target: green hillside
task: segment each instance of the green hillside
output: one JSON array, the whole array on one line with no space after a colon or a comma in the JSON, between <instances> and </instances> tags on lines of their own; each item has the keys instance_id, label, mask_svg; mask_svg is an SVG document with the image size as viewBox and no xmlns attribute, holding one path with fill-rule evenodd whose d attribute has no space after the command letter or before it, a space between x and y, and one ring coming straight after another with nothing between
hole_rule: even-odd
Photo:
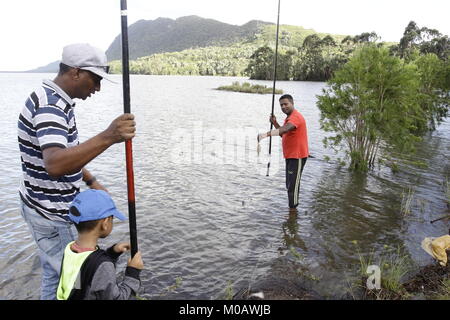
<instances>
[{"instance_id":1,"label":"green hillside","mask_svg":"<svg viewBox=\"0 0 450 320\"><path fill-rule=\"evenodd\" d=\"M185 24L184 34L186 34L185 45L192 44L189 48L178 51L173 47L169 46L171 35L167 35L167 39L149 51L158 51L165 46L166 52L150 54L130 60L130 72L136 74L173 75L209 75L232 76L245 76L252 54L260 47L266 45L274 47L276 36L276 25L258 21L252 21L242 26L233 26L212 20L195 17L184 17L187 19L180 18L175 21L189 22L189 29ZM297 26L280 25L280 54L290 51L296 51L302 44L305 38L314 34L324 37L329 34L317 33L313 30ZM121 60L115 60L110 63L112 72L121 73ZM137 29L142 33L143 27L130 29L130 38L136 36ZM209 37L201 31L212 24L216 28L208 33ZM342 35L330 35L338 42L346 37ZM142 48L147 47L146 41L138 41ZM137 52L135 47L134 56L139 56ZM158 20L148 22L154 24ZM212 45L202 45L208 42ZM110 48L115 47L113 42ZM160 32L155 30L152 34ZM112 51L108 51L110 55Z\"/></svg>"},{"instance_id":2,"label":"green hillside","mask_svg":"<svg viewBox=\"0 0 450 320\"><path fill-rule=\"evenodd\" d=\"M332 36L337 42L342 41L347 35L339 35L327 33L319 33L312 29L306 29L300 26L284 25L280 25L279 38L279 44L290 47L299 47L302 45L305 38L310 35L315 34L322 38L328 35ZM256 36L255 42L259 47L266 44L275 46L276 34L276 25L266 25L261 28L259 33Z\"/></svg>"}]
</instances>

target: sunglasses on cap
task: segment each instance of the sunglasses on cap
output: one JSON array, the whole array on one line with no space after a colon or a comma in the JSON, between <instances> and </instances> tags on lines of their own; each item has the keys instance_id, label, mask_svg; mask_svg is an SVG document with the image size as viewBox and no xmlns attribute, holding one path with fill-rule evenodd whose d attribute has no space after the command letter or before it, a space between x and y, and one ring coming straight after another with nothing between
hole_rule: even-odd
<instances>
[{"instance_id":1,"label":"sunglasses on cap","mask_svg":"<svg viewBox=\"0 0 450 320\"><path fill-rule=\"evenodd\" d=\"M99 68L105 71L105 73L109 74L110 68L110 66L97 66L88 65L84 66L80 66L76 67L78 68L82 69L80 68L90 67Z\"/></svg>"}]
</instances>

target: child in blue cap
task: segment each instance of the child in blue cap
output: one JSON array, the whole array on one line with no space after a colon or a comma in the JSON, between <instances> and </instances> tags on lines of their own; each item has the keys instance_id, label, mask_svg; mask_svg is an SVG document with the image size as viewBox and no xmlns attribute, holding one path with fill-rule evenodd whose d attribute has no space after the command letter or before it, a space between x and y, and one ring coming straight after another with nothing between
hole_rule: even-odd
<instances>
[{"instance_id":1,"label":"child in blue cap","mask_svg":"<svg viewBox=\"0 0 450 320\"><path fill-rule=\"evenodd\" d=\"M127 218L116 209L115 205L108 193L102 190L89 189L78 194L73 201L70 207L69 217L75 224L78 234L78 238L66 246L63 257L57 294L57 299L62 300L128 300L132 294L136 294L140 286L140 272L143 268L143 261L139 251L128 262L123 281L117 283L115 264L119 256L130 249L130 243L118 243L106 250L100 249L97 244L99 238L105 238L111 233L113 225L113 216L123 221Z\"/></svg>"}]
</instances>

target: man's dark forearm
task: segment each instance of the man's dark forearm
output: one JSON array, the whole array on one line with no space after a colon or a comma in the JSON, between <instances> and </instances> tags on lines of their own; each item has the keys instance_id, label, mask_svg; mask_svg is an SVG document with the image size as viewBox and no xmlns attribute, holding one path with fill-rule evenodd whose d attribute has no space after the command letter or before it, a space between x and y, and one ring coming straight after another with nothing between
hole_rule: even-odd
<instances>
[{"instance_id":1,"label":"man's dark forearm","mask_svg":"<svg viewBox=\"0 0 450 320\"><path fill-rule=\"evenodd\" d=\"M81 170L88 163L104 151L114 143L108 139L102 133L77 146L65 149L56 147L48 148L43 151L43 156L46 169L50 176L59 177L64 175L73 174Z\"/></svg>"}]
</instances>

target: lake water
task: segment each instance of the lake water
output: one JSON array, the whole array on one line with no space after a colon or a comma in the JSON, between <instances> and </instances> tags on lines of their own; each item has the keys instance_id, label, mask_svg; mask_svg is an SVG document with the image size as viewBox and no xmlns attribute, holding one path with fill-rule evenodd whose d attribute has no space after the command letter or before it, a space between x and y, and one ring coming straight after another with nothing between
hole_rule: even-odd
<instances>
[{"instance_id":1,"label":"lake water","mask_svg":"<svg viewBox=\"0 0 450 320\"><path fill-rule=\"evenodd\" d=\"M213 89L244 78L160 76L131 76L131 110L136 115L137 133L133 146L139 248L142 252L145 266L141 276L143 288L139 296L150 299L219 299L229 287L235 292L268 278L301 281L324 297L339 298L345 295L352 280L359 278L359 252L366 256L373 252L376 256L399 247L417 267L430 263L431 259L419 246L425 236L439 236L448 233L447 221L430 224L431 220L448 213L444 186L446 177L450 177L450 122L446 121L420 144L417 158L427 162L428 168L402 166L396 174L382 165L365 175L353 174L340 165L334 152L323 147L322 140L325 136L319 125L320 113L315 103L325 83L301 82L278 82L277 87L294 96L296 106L307 120L311 155L302 175L299 212L296 216L288 213L284 166L279 139L273 139L270 176L266 177L268 138L262 144L262 154L258 157L256 151L256 133L268 130L272 95L257 95L219 91ZM19 212L18 183L21 174L16 132L18 115L27 96L46 78L53 79L54 74L0 74L0 103L3 115L0 119L0 163L3 173L0 183L0 299L38 299L41 273L35 245ZM118 85L103 81L102 91L86 101L77 101L76 112L80 143L105 129L110 122L123 112L121 78L117 76ZM127 214L124 144L113 146L86 166L111 193L119 209ZM99 244L105 247L119 241L128 241L128 222L116 222L112 235ZM402 193L412 191L411 213L401 213ZM118 270L123 273L128 257L124 255L118 261ZM280 123L285 118L276 104L275 113ZM300 268L306 276L295 278L292 271ZM177 280L181 282L175 290L168 290ZM271 86L271 81L251 81Z\"/></svg>"}]
</instances>

